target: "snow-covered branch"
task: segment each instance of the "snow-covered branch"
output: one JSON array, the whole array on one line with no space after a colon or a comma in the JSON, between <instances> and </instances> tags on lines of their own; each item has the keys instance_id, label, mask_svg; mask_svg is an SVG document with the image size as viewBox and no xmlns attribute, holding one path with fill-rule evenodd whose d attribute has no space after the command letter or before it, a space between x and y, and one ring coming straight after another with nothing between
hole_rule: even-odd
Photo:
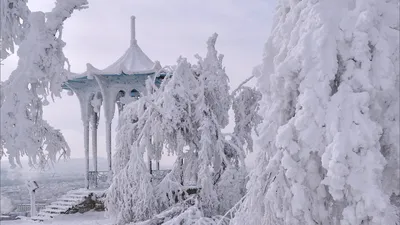
<instances>
[{"instance_id":1,"label":"snow-covered branch","mask_svg":"<svg viewBox=\"0 0 400 225\"><path fill-rule=\"evenodd\" d=\"M18 66L1 86L1 143L2 157L6 152L12 165L15 166L14 162L19 162L20 157L26 155L32 164L42 164L48 160L53 161L57 159L56 155L69 156L69 149L62 134L50 126L42 117L43 106L49 104L47 97L60 96L61 84L65 81L67 72L65 66L67 60L62 51L65 44L62 40L62 29L64 20L71 16L74 10L79 10L87 6L87 0L58 0L54 9L46 15L42 12L30 12L26 7L26 1L18 1L2 0L2 8L1 21L6 29L2 34L1 41L8 41L4 49L12 52L14 43L19 45L18 53L19 59ZM29 29L25 29L27 25L29 23Z\"/></svg>"}]
</instances>

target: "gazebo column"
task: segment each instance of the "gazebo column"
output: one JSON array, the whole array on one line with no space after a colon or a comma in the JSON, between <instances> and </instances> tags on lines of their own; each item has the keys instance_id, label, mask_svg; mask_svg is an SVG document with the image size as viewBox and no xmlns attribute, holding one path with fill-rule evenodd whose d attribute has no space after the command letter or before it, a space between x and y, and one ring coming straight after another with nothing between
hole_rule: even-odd
<instances>
[{"instance_id":1,"label":"gazebo column","mask_svg":"<svg viewBox=\"0 0 400 225\"><path fill-rule=\"evenodd\" d=\"M79 89L70 87L76 94L78 98L80 103L81 113L81 117L83 125L84 131L84 142L85 164L85 188L89 190L89 128L90 114L92 110L92 108L90 104L90 100L92 96L92 94L86 92Z\"/></svg>"},{"instance_id":2,"label":"gazebo column","mask_svg":"<svg viewBox=\"0 0 400 225\"><path fill-rule=\"evenodd\" d=\"M84 121L83 123L84 129L84 141L85 159L85 188L88 189L89 189L89 123L88 121Z\"/></svg>"},{"instance_id":3,"label":"gazebo column","mask_svg":"<svg viewBox=\"0 0 400 225\"><path fill-rule=\"evenodd\" d=\"M98 169L97 156L97 137L98 121L98 117L97 113L93 111L92 118L92 145L93 163L93 169L96 176L97 177ZM97 179L96 177L95 182L95 187L97 187Z\"/></svg>"},{"instance_id":4,"label":"gazebo column","mask_svg":"<svg viewBox=\"0 0 400 225\"><path fill-rule=\"evenodd\" d=\"M112 171L112 156L111 151L112 143L111 136L112 138L111 131L112 120L107 120L106 123L106 144L107 158L107 162L108 170L111 171Z\"/></svg>"},{"instance_id":5,"label":"gazebo column","mask_svg":"<svg viewBox=\"0 0 400 225\"><path fill-rule=\"evenodd\" d=\"M112 89L108 87L110 86L108 81L107 78L97 75L93 75L95 78L100 88L103 99L104 113L106 129L106 145L107 159L107 163L108 169L110 173L110 177L112 174L112 129L111 131L112 122L114 115L115 111L116 97L117 93L114 93Z\"/></svg>"}]
</instances>

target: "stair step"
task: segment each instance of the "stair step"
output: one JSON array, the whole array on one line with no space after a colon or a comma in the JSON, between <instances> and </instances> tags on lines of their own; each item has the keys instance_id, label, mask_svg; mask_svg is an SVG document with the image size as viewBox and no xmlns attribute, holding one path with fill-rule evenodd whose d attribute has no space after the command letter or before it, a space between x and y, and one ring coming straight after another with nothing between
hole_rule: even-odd
<instances>
[{"instance_id":1,"label":"stair step","mask_svg":"<svg viewBox=\"0 0 400 225\"><path fill-rule=\"evenodd\" d=\"M80 199L65 197L61 197L63 198L58 199L65 202L75 202L73 203L78 202L79 202L83 200L84 199Z\"/></svg>"},{"instance_id":2,"label":"stair step","mask_svg":"<svg viewBox=\"0 0 400 225\"><path fill-rule=\"evenodd\" d=\"M67 208L63 207L58 207L50 206L52 207L47 207L42 210L46 211L61 212L63 212L72 207L65 207Z\"/></svg>"},{"instance_id":3,"label":"stair step","mask_svg":"<svg viewBox=\"0 0 400 225\"><path fill-rule=\"evenodd\" d=\"M50 209L58 209L66 211L67 210L73 207L73 205L56 205L52 204L48 206L45 208Z\"/></svg>"},{"instance_id":4,"label":"stair step","mask_svg":"<svg viewBox=\"0 0 400 225\"><path fill-rule=\"evenodd\" d=\"M48 214L55 215L62 214L57 210L43 210L43 212Z\"/></svg>"},{"instance_id":5,"label":"stair step","mask_svg":"<svg viewBox=\"0 0 400 225\"><path fill-rule=\"evenodd\" d=\"M67 195L70 194L78 195L82 195L86 196L91 192L89 192L85 190L77 190L75 191L71 191L67 193Z\"/></svg>"},{"instance_id":6,"label":"stair step","mask_svg":"<svg viewBox=\"0 0 400 225\"><path fill-rule=\"evenodd\" d=\"M54 214L46 213L48 212L41 211L37 216L37 217L48 218L53 218Z\"/></svg>"},{"instance_id":7,"label":"stair step","mask_svg":"<svg viewBox=\"0 0 400 225\"><path fill-rule=\"evenodd\" d=\"M65 195L65 197L76 199L81 199L87 196L88 195L83 195L69 194L70 195Z\"/></svg>"},{"instance_id":8,"label":"stair step","mask_svg":"<svg viewBox=\"0 0 400 225\"><path fill-rule=\"evenodd\" d=\"M70 191L56 200L56 201L47 206L39 212L37 216L31 218L32 220L37 221L41 221L52 220L54 217L59 215L63 213L84 201L86 197L88 197L91 192L92 194L92 192L85 189L76 189L78 190L74 190Z\"/></svg>"},{"instance_id":9,"label":"stair step","mask_svg":"<svg viewBox=\"0 0 400 225\"><path fill-rule=\"evenodd\" d=\"M50 204L52 205L67 206L71 206L75 205L71 202L61 201L57 201Z\"/></svg>"},{"instance_id":10,"label":"stair step","mask_svg":"<svg viewBox=\"0 0 400 225\"><path fill-rule=\"evenodd\" d=\"M40 216L34 216L36 217L32 217L31 220L35 221L39 221L50 220L52 219L52 217Z\"/></svg>"}]
</instances>

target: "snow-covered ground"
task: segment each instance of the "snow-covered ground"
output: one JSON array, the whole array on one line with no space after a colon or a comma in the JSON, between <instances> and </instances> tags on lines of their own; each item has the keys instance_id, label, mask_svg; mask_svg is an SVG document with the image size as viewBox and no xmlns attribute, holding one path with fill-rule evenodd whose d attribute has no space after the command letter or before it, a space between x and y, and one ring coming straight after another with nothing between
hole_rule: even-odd
<instances>
[{"instance_id":1,"label":"snow-covered ground","mask_svg":"<svg viewBox=\"0 0 400 225\"><path fill-rule=\"evenodd\" d=\"M28 218L20 220L8 221L1 221L1 225L36 225L41 224L64 225L111 225L112 223L109 219L105 218L104 213L105 212L89 212L82 214L78 214L62 215L58 216L51 221L38 222L32 221Z\"/></svg>"}]
</instances>

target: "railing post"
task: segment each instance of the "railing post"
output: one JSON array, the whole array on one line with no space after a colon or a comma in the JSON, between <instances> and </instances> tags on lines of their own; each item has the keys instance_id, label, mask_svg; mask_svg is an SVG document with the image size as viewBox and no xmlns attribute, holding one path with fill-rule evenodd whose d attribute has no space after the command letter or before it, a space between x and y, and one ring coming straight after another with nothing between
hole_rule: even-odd
<instances>
[{"instance_id":1,"label":"railing post","mask_svg":"<svg viewBox=\"0 0 400 225\"><path fill-rule=\"evenodd\" d=\"M111 120L107 120L109 121L106 121L106 143L107 159L108 169L111 174L112 172L112 157L111 148L112 144L111 135L111 127L112 123Z\"/></svg>"},{"instance_id":2,"label":"railing post","mask_svg":"<svg viewBox=\"0 0 400 225\"><path fill-rule=\"evenodd\" d=\"M84 121L84 140L85 158L85 188L88 189L89 189L89 123L88 121Z\"/></svg>"},{"instance_id":3,"label":"railing post","mask_svg":"<svg viewBox=\"0 0 400 225\"><path fill-rule=\"evenodd\" d=\"M150 174L152 174L152 160L149 158L151 157L148 158L149 168Z\"/></svg>"},{"instance_id":4,"label":"railing post","mask_svg":"<svg viewBox=\"0 0 400 225\"><path fill-rule=\"evenodd\" d=\"M93 111L92 118L92 145L93 163L93 169L95 174L95 178L94 183L95 188L97 188L98 184L97 179L98 174L97 173L98 169L97 158L97 137L98 119L97 112Z\"/></svg>"}]
</instances>

